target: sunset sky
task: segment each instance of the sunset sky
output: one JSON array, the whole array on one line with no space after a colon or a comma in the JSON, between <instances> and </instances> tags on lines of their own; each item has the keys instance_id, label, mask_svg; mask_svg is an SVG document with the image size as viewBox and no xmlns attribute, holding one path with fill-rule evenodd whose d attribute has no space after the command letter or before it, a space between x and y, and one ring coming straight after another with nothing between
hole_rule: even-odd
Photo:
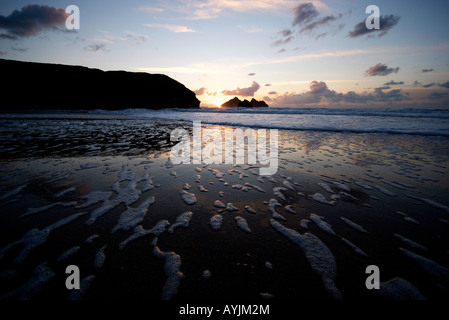
<instances>
[{"instance_id":1,"label":"sunset sky","mask_svg":"<svg viewBox=\"0 0 449 320\"><path fill-rule=\"evenodd\" d=\"M217 106L236 96L242 99L264 99L271 107L414 107L449 108L449 1L434 0L424 1L412 0L336 1L261 0L247 1L227 0L83 1L79 0L63 1L2 0L0 4L0 58L27 61L80 65L105 70L123 70L166 74L182 83L197 94L202 106ZM76 4L80 11L80 30L70 31L65 26L65 7ZM366 7L373 4L380 8L380 30L369 30L365 28Z\"/></svg>"}]
</instances>

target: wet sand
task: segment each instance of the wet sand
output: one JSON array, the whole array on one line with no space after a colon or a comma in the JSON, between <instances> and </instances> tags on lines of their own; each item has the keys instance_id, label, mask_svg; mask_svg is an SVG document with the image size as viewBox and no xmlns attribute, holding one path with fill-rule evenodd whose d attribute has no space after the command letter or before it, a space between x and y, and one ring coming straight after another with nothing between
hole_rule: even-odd
<instances>
[{"instance_id":1,"label":"wet sand","mask_svg":"<svg viewBox=\"0 0 449 320\"><path fill-rule=\"evenodd\" d=\"M357 299L440 299L449 297L449 176L448 138L432 136L339 133L300 131L279 131L279 169L272 177L258 176L258 165L204 164L173 165L169 160L171 130L181 126L191 131L191 123L159 120L117 119L60 119L54 120L16 119L2 121L0 136L0 298L5 299L89 299L195 300L199 301L236 299L240 300ZM81 291L69 291L64 284L67 277L65 267L76 264L81 272ZM368 290L365 285L367 265L377 265L380 270L381 290ZM210 128L222 131L227 127L203 124L203 129Z\"/></svg>"}]
</instances>

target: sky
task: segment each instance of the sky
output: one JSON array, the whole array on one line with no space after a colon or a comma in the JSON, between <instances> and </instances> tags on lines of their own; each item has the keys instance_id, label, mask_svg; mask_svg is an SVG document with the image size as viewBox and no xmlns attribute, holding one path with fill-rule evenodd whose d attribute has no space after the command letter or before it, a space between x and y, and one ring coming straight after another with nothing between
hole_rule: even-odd
<instances>
[{"instance_id":1,"label":"sky","mask_svg":"<svg viewBox=\"0 0 449 320\"><path fill-rule=\"evenodd\" d=\"M25 61L78 65L105 70L118 70L166 74L195 92L203 107L219 106L231 98L265 100L271 107L388 108L449 108L449 0L371 0L313 1L283 0L165 0L143 1L96 0L44 1L0 0L0 58ZM65 9L72 4L79 8L79 29L68 30L66 20L72 21ZM369 4L379 7L379 29L367 29L365 21L373 23L371 11L365 13Z\"/></svg>"}]
</instances>

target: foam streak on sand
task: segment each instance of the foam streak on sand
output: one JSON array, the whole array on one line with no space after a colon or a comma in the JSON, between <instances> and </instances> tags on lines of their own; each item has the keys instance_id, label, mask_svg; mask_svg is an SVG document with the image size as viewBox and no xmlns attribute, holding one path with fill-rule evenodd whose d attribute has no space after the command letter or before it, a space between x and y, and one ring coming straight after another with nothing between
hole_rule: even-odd
<instances>
[{"instance_id":1,"label":"foam streak on sand","mask_svg":"<svg viewBox=\"0 0 449 320\"><path fill-rule=\"evenodd\" d=\"M330 193L334 193L334 192L327 183L326 183L321 182L317 184L326 191Z\"/></svg>"},{"instance_id":2,"label":"foam streak on sand","mask_svg":"<svg viewBox=\"0 0 449 320\"><path fill-rule=\"evenodd\" d=\"M399 277L396 277L388 281L380 283L380 288L379 293L383 296L389 299L394 300L427 300L415 286L409 282Z\"/></svg>"},{"instance_id":3,"label":"foam streak on sand","mask_svg":"<svg viewBox=\"0 0 449 320\"><path fill-rule=\"evenodd\" d=\"M74 206L76 205L76 202L72 201L74 202L61 202L51 203L51 204L36 208L28 208L26 212L19 217L21 218L30 215L36 214L50 209L56 206L61 206L65 207Z\"/></svg>"},{"instance_id":4,"label":"foam streak on sand","mask_svg":"<svg viewBox=\"0 0 449 320\"><path fill-rule=\"evenodd\" d=\"M181 227L187 228L192 217L193 213L189 211L190 212L185 212L178 216L174 224L172 224L168 230L169 233L173 233L174 232L176 228Z\"/></svg>"},{"instance_id":5,"label":"foam streak on sand","mask_svg":"<svg viewBox=\"0 0 449 320\"><path fill-rule=\"evenodd\" d=\"M294 210L292 205L286 205L285 208L285 210L293 214L296 214L296 211Z\"/></svg>"},{"instance_id":6,"label":"foam streak on sand","mask_svg":"<svg viewBox=\"0 0 449 320\"><path fill-rule=\"evenodd\" d=\"M148 234L151 234L155 236L159 236L164 232L165 232L166 227L170 225L169 221L164 219L164 220L159 221L153 228L149 230L145 230L141 225L136 226L133 231L133 234L119 244L119 249L122 249L130 242L144 236Z\"/></svg>"},{"instance_id":7,"label":"foam streak on sand","mask_svg":"<svg viewBox=\"0 0 449 320\"><path fill-rule=\"evenodd\" d=\"M335 205L336 203L336 201L334 200L329 201L320 193L316 193L311 196L312 198L313 199L318 202L329 205Z\"/></svg>"},{"instance_id":8,"label":"foam streak on sand","mask_svg":"<svg viewBox=\"0 0 449 320\"><path fill-rule=\"evenodd\" d=\"M185 276L180 270L181 264L181 257L174 252L165 252L161 251L157 245L158 238L157 237L152 241L153 251L153 255L158 258L162 258L165 259L164 268L167 279L164 285L162 292L161 300L170 300L177 294L181 279Z\"/></svg>"},{"instance_id":9,"label":"foam streak on sand","mask_svg":"<svg viewBox=\"0 0 449 320\"><path fill-rule=\"evenodd\" d=\"M327 222L323 221L323 217L317 215L313 213L311 214L310 215L310 220L314 222L319 228L328 233L332 235L336 235L336 234L331 227Z\"/></svg>"},{"instance_id":10,"label":"foam streak on sand","mask_svg":"<svg viewBox=\"0 0 449 320\"><path fill-rule=\"evenodd\" d=\"M446 206L429 199L422 198L411 195L406 195L409 197L418 200L436 208L438 208L448 213L449 213L449 207Z\"/></svg>"},{"instance_id":11,"label":"foam streak on sand","mask_svg":"<svg viewBox=\"0 0 449 320\"><path fill-rule=\"evenodd\" d=\"M245 205L245 208L249 213L256 214L256 212L251 206L247 205L246 207Z\"/></svg>"},{"instance_id":12,"label":"foam streak on sand","mask_svg":"<svg viewBox=\"0 0 449 320\"><path fill-rule=\"evenodd\" d=\"M367 233L367 232L364 228L348 219L347 219L343 217L341 217L341 221L342 220L347 224L356 230L361 231L359 232Z\"/></svg>"},{"instance_id":13,"label":"foam streak on sand","mask_svg":"<svg viewBox=\"0 0 449 320\"><path fill-rule=\"evenodd\" d=\"M265 193L265 190L260 187L256 185L251 184L247 182L246 181L245 185L250 187L260 192Z\"/></svg>"},{"instance_id":14,"label":"foam streak on sand","mask_svg":"<svg viewBox=\"0 0 449 320\"><path fill-rule=\"evenodd\" d=\"M373 190L373 187L372 186L365 183L361 181L355 181L354 183L359 186L367 190Z\"/></svg>"},{"instance_id":15,"label":"foam streak on sand","mask_svg":"<svg viewBox=\"0 0 449 320\"><path fill-rule=\"evenodd\" d=\"M40 230L36 228L29 230L21 239L11 243L1 249L0 250L0 259L2 259L4 255L8 250L17 245L21 244L25 245L20 253L16 256L15 263L20 263L23 261L30 251L46 242L47 239L50 232L62 226L71 222L86 212L78 213L62 219Z\"/></svg>"},{"instance_id":16,"label":"foam streak on sand","mask_svg":"<svg viewBox=\"0 0 449 320\"><path fill-rule=\"evenodd\" d=\"M130 205L136 202L141 194L141 190L136 189L138 184L139 180L135 178L134 174L124 165L122 170L119 175L119 180L113 184L112 188L118 195L115 199L111 200L104 200L103 205L92 212L90 218L86 222L86 224L91 225L100 217L121 204ZM127 180L131 180L125 188L120 188L119 183ZM106 197L105 193L103 196Z\"/></svg>"},{"instance_id":17,"label":"foam streak on sand","mask_svg":"<svg viewBox=\"0 0 449 320\"><path fill-rule=\"evenodd\" d=\"M214 202L214 206L218 208L226 208L226 204L225 206L224 203L219 200L217 200Z\"/></svg>"},{"instance_id":18,"label":"foam streak on sand","mask_svg":"<svg viewBox=\"0 0 449 320\"><path fill-rule=\"evenodd\" d=\"M221 215L217 214L215 214L215 215L211 217L210 222L211 228L215 231L220 230L222 226L223 217Z\"/></svg>"},{"instance_id":19,"label":"foam streak on sand","mask_svg":"<svg viewBox=\"0 0 449 320\"><path fill-rule=\"evenodd\" d=\"M419 265L427 272L437 277L446 278L444 279L449 279L449 269L443 266L428 258L424 257L420 255L407 250L403 248L399 248L405 255L414 260Z\"/></svg>"},{"instance_id":20,"label":"foam streak on sand","mask_svg":"<svg viewBox=\"0 0 449 320\"><path fill-rule=\"evenodd\" d=\"M337 266L335 258L329 249L324 243L311 233L306 233L302 235L292 229L289 229L273 219L270 219L271 226L277 231L301 248L314 271L321 276L324 286L334 299L342 299L341 294L335 283L337 272Z\"/></svg>"},{"instance_id":21,"label":"foam streak on sand","mask_svg":"<svg viewBox=\"0 0 449 320\"><path fill-rule=\"evenodd\" d=\"M396 194L378 185L374 185L374 189L375 188L379 191L389 196L395 197L396 195Z\"/></svg>"},{"instance_id":22,"label":"foam streak on sand","mask_svg":"<svg viewBox=\"0 0 449 320\"><path fill-rule=\"evenodd\" d=\"M55 195L56 198L59 198L63 196L68 193L75 191L77 189L74 187L73 187L63 190L60 192L56 194Z\"/></svg>"},{"instance_id":23,"label":"foam streak on sand","mask_svg":"<svg viewBox=\"0 0 449 320\"><path fill-rule=\"evenodd\" d=\"M197 202L197 198L196 198L195 194L187 192L188 191L182 190L181 189L180 194L182 199L186 204L191 205L195 204Z\"/></svg>"},{"instance_id":24,"label":"foam streak on sand","mask_svg":"<svg viewBox=\"0 0 449 320\"><path fill-rule=\"evenodd\" d=\"M286 200L285 196L280 192L283 191L287 191L287 188L281 187L276 187L274 188L273 189L273 194L283 200Z\"/></svg>"},{"instance_id":25,"label":"foam streak on sand","mask_svg":"<svg viewBox=\"0 0 449 320\"><path fill-rule=\"evenodd\" d=\"M128 207L126 211L122 213L116 226L113 228L112 233L116 232L118 230L122 230L126 231L132 229L137 225L142 222L147 212L149 207L155 202L155 198L156 197L152 196L148 199L137 208Z\"/></svg>"},{"instance_id":26,"label":"foam streak on sand","mask_svg":"<svg viewBox=\"0 0 449 320\"><path fill-rule=\"evenodd\" d=\"M21 191L23 189L28 185L26 184L19 186L12 190L7 192L0 196L0 201L4 200L13 196L14 196L18 195Z\"/></svg>"},{"instance_id":27,"label":"foam streak on sand","mask_svg":"<svg viewBox=\"0 0 449 320\"><path fill-rule=\"evenodd\" d=\"M282 206L276 199L272 198L269 202L269 209L272 214L272 217L276 219L286 221L286 218L281 215L277 212L275 208L277 207L281 207Z\"/></svg>"},{"instance_id":28,"label":"foam streak on sand","mask_svg":"<svg viewBox=\"0 0 449 320\"><path fill-rule=\"evenodd\" d=\"M229 212L238 211L239 209L232 204L234 203L227 203L226 208L227 211Z\"/></svg>"},{"instance_id":29,"label":"foam streak on sand","mask_svg":"<svg viewBox=\"0 0 449 320\"><path fill-rule=\"evenodd\" d=\"M41 290L47 282L54 278L55 274L50 268L46 266L46 261L37 266L34 270L30 279L26 283L19 287L7 293L3 296L0 299L11 298L17 298L20 300L31 300L34 294L35 294Z\"/></svg>"},{"instance_id":30,"label":"foam streak on sand","mask_svg":"<svg viewBox=\"0 0 449 320\"><path fill-rule=\"evenodd\" d=\"M57 261L62 261L68 258L79 251L80 247L81 246L75 246L62 253L57 259Z\"/></svg>"},{"instance_id":31,"label":"foam streak on sand","mask_svg":"<svg viewBox=\"0 0 449 320\"><path fill-rule=\"evenodd\" d=\"M81 205L79 205L75 207L76 209L85 208L91 206L100 202L106 201L113 194L110 192L95 191L83 196L81 196L81 199L85 199L87 201Z\"/></svg>"},{"instance_id":32,"label":"foam streak on sand","mask_svg":"<svg viewBox=\"0 0 449 320\"><path fill-rule=\"evenodd\" d=\"M367 254L357 246L348 240L344 238L341 238L342 241L347 245L357 254L361 256L367 257Z\"/></svg>"},{"instance_id":33,"label":"foam streak on sand","mask_svg":"<svg viewBox=\"0 0 449 320\"><path fill-rule=\"evenodd\" d=\"M243 218L239 216L236 216L235 219L237 224L240 229L248 233L251 233L251 230L248 225L246 219Z\"/></svg>"},{"instance_id":34,"label":"foam streak on sand","mask_svg":"<svg viewBox=\"0 0 449 320\"><path fill-rule=\"evenodd\" d=\"M106 257L104 252L107 246L108 245L105 245L99 249L96 255L93 266L94 266L95 269L98 269L102 267L105 261Z\"/></svg>"},{"instance_id":35,"label":"foam streak on sand","mask_svg":"<svg viewBox=\"0 0 449 320\"><path fill-rule=\"evenodd\" d=\"M82 299L83 296L90 286L91 282L95 279L95 276L94 275L90 275L80 280L80 289L76 290L71 290L71 291L67 299L70 300L78 300Z\"/></svg>"},{"instance_id":36,"label":"foam streak on sand","mask_svg":"<svg viewBox=\"0 0 449 320\"><path fill-rule=\"evenodd\" d=\"M425 247L413 241L398 234L394 234L395 238L396 237L404 243L413 248L425 251L427 251L429 250Z\"/></svg>"}]
</instances>

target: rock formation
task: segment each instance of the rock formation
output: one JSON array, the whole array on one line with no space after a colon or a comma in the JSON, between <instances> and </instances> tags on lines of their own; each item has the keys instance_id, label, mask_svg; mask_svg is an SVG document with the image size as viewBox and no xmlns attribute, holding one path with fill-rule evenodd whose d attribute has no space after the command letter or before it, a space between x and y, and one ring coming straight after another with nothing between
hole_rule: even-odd
<instances>
[{"instance_id":1,"label":"rock formation","mask_svg":"<svg viewBox=\"0 0 449 320\"><path fill-rule=\"evenodd\" d=\"M111 109L144 108L154 109L167 108L199 108L200 102L192 91L188 89L182 84L165 75L140 72L110 71L104 71L78 66L25 62L0 59L0 67L2 78L2 109L17 110L40 110L73 109L83 110L92 109Z\"/></svg>"},{"instance_id":2,"label":"rock formation","mask_svg":"<svg viewBox=\"0 0 449 320\"><path fill-rule=\"evenodd\" d=\"M270 107L262 100L263 101L258 101L253 98L251 101L246 100L242 101L239 98L235 97L234 98L222 104L221 107L245 107L249 108L264 107Z\"/></svg>"},{"instance_id":3,"label":"rock formation","mask_svg":"<svg viewBox=\"0 0 449 320\"><path fill-rule=\"evenodd\" d=\"M251 103L252 107L269 107L266 102L262 100L260 101L258 101L253 98L250 103Z\"/></svg>"},{"instance_id":4,"label":"rock formation","mask_svg":"<svg viewBox=\"0 0 449 320\"><path fill-rule=\"evenodd\" d=\"M242 101L236 97L234 97L234 98L222 104L221 107L238 107L239 103L243 102Z\"/></svg>"}]
</instances>

